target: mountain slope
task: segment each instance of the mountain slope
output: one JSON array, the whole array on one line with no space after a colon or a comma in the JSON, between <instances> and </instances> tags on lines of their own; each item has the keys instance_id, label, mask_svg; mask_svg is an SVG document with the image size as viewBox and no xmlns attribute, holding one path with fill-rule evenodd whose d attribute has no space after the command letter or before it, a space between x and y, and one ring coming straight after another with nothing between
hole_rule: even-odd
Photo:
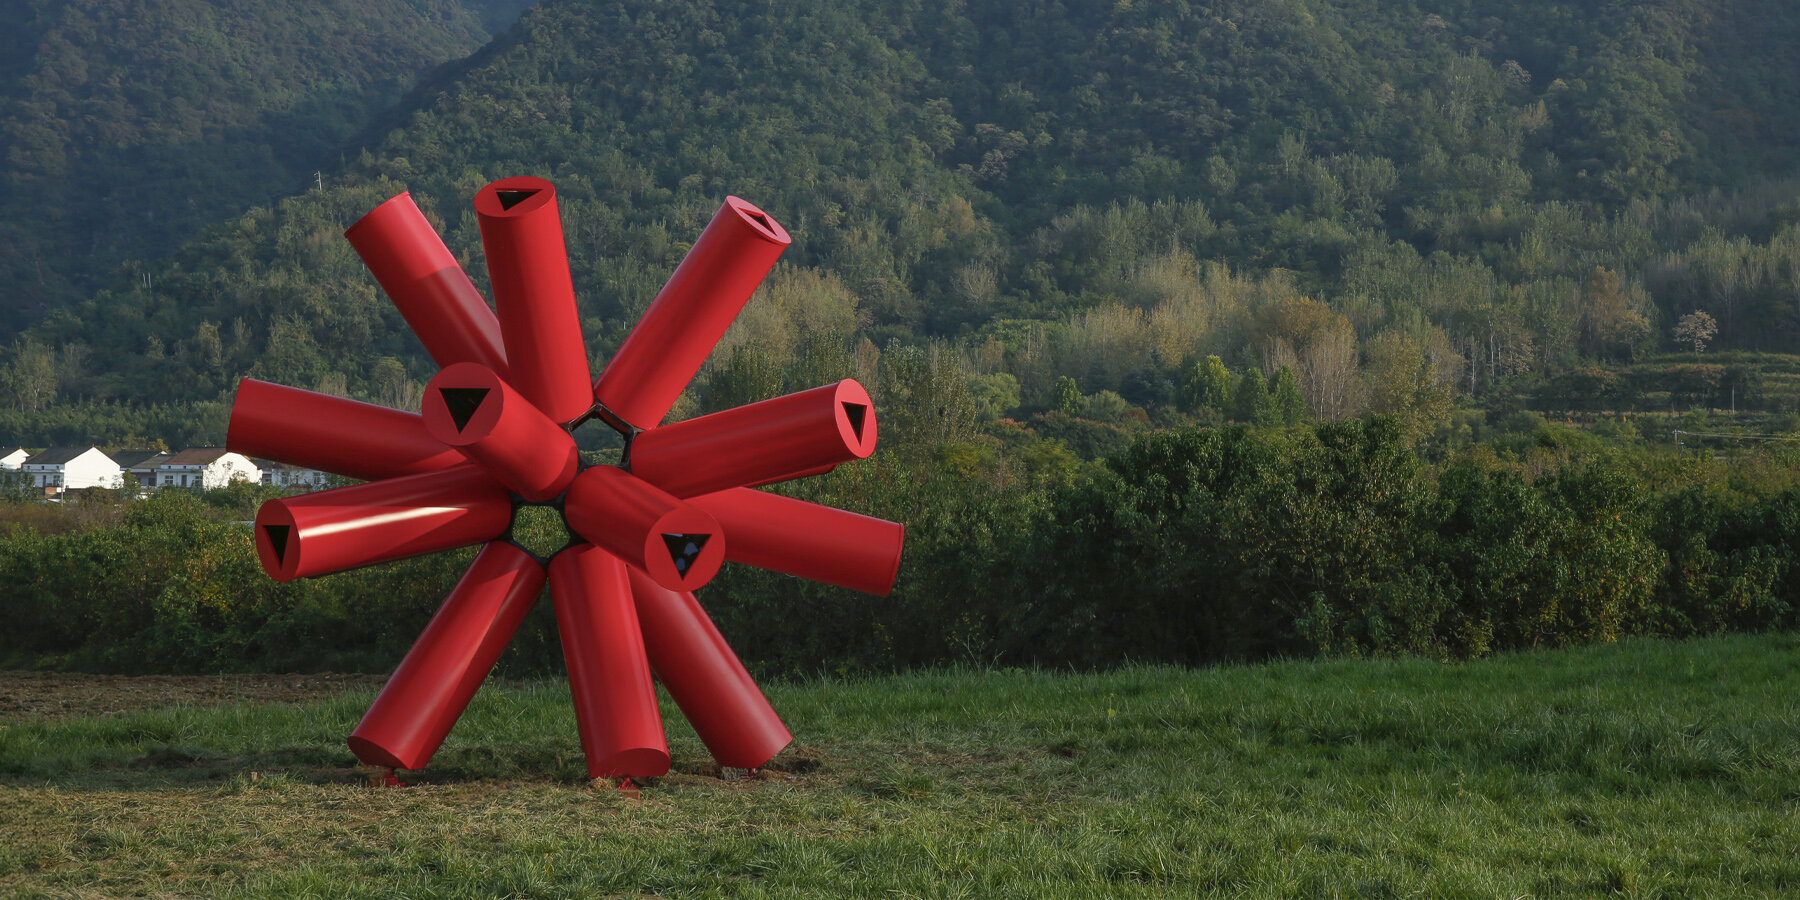
<instances>
[{"instance_id":1,"label":"mountain slope","mask_svg":"<svg viewBox=\"0 0 1800 900\"><path fill-rule=\"evenodd\" d=\"M0 238L7 243L0 274L17 292L0 317L0 335L95 286L99 275L124 260L152 263L198 229L303 187L317 169L338 161L332 150L431 68L469 53L490 37L482 16L502 26L521 4L436 0L328 0L324 2L171 0L150 5L110 0L12 0L0 8L8 27L0 72Z\"/></svg>"},{"instance_id":2,"label":"mountain slope","mask_svg":"<svg viewBox=\"0 0 1800 900\"><path fill-rule=\"evenodd\" d=\"M309 190L205 234L164 265L42 325L7 358L12 369L31 346L87 348L47 365L62 397L210 399L243 373L397 402L432 370L340 236L342 228L391 194L411 189L479 283L484 275L469 197L489 179L531 173L557 181L590 345L599 354L617 343L727 192L766 207L797 236L775 304L830 306L876 340L941 335L998 348L982 366L1018 372L1030 402L1049 387L1044 368L1071 363L1084 392L1166 380L1187 360L1218 353L1232 366L1270 366L1275 347L1304 356L1313 337L1352 327L1351 367L1381 338L1431 350L1436 374L1478 393L1520 373L1551 373L1591 359L1624 358L1666 342L1675 317L1709 301L1691 287L1713 239L1747 241L1744 259L1776 253L1800 219L1783 107L1800 78L1775 62L1775 38L1800 27L1800 14L1729 0L1549 4L1484 0L1425 5L1368 1L921 3L552 2L530 10L505 37L381 118L394 124ZM1800 318L1768 314L1720 331L1721 345L1758 347L1800 340ZM1791 278L1758 295L1770 311L1793 298Z\"/></svg>"}]
</instances>

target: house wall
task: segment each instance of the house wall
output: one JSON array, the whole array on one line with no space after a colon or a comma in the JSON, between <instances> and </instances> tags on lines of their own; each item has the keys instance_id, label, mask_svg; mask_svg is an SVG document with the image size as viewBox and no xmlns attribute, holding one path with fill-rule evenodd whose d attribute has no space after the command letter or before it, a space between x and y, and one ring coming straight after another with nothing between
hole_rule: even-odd
<instances>
[{"instance_id":1,"label":"house wall","mask_svg":"<svg viewBox=\"0 0 1800 900\"><path fill-rule=\"evenodd\" d=\"M122 486L122 471L117 464L98 450L94 450L77 457L63 466L63 486L65 490L91 487L118 488Z\"/></svg>"},{"instance_id":2,"label":"house wall","mask_svg":"<svg viewBox=\"0 0 1800 900\"><path fill-rule=\"evenodd\" d=\"M63 464L24 465L23 470L35 487L57 493L62 491L93 487L116 488L122 486L122 470L100 451L93 450Z\"/></svg>"},{"instance_id":3,"label":"house wall","mask_svg":"<svg viewBox=\"0 0 1800 900\"><path fill-rule=\"evenodd\" d=\"M226 453L202 471L202 487L209 490L226 487L235 480L253 484L261 482L261 471L247 458L235 453Z\"/></svg>"},{"instance_id":4,"label":"house wall","mask_svg":"<svg viewBox=\"0 0 1800 900\"><path fill-rule=\"evenodd\" d=\"M285 488L307 490L322 489L329 486L329 475L318 470L306 469L275 468L265 471L263 477L263 484Z\"/></svg>"},{"instance_id":5,"label":"house wall","mask_svg":"<svg viewBox=\"0 0 1800 900\"><path fill-rule=\"evenodd\" d=\"M62 486L63 474L61 466L34 466L29 464L22 468L33 487L40 489L53 489L60 490Z\"/></svg>"}]
</instances>

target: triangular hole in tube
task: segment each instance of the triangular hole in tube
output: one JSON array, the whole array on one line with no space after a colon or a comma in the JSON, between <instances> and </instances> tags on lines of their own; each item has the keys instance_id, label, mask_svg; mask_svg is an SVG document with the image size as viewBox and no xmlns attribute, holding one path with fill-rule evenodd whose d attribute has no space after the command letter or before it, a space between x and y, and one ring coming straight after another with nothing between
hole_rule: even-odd
<instances>
[{"instance_id":1,"label":"triangular hole in tube","mask_svg":"<svg viewBox=\"0 0 1800 900\"><path fill-rule=\"evenodd\" d=\"M489 388L441 388L440 391L447 409L459 434L466 428L475 413L490 392Z\"/></svg>"},{"instance_id":2,"label":"triangular hole in tube","mask_svg":"<svg viewBox=\"0 0 1800 900\"><path fill-rule=\"evenodd\" d=\"M858 442L864 440L864 425L868 407L864 404L845 402L842 405Z\"/></svg>"},{"instance_id":3,"label":"triangular hole in tube","mask_svg":"<svg viewBox=\"0 0 1800 900\"><path fill-rule=\"evenodd\" d=\"M285 555L292 526L282 525L265 525L264 529L277 559L278 564L285 565Z\"/></svg>"},{"instance_id":4,"label":"triangular hole in tube","mask_svg":"<svg viewBox=\"0 0 1800 900\"><path fill-rule=\"evenodd\" d=\"M707 534L680 534L664 533L662 536L677 571L683 578L687 576L711 535Z\"/></svg>"},{"instance_id":5,"label":"triangular hole in tube","mask_svg":"<svg viewBox=\"0 0 1800 900\"><path fill-rule=\"evenodd\" d=\"M495 192L503 210L509 210L533 196L540 191L534 189L500 189Z\"/></svg>"}]
</instances>

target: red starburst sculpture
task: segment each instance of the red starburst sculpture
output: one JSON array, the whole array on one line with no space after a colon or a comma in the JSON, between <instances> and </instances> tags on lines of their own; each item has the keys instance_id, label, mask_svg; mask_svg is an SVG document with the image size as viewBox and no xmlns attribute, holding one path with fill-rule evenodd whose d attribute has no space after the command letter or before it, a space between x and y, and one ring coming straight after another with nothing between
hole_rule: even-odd
<instances>
[{"instance_id":1,"label":"red starburst sculpture","mask_svg":"<svg viewBox=\"0 0 1800 900\"><path fill-rule=\"evenodd\" d=\"M253 526L259 558L271 577L284 581L474 544L485 545L347 740L364 763L411 770L426 766L548 583L551 589L589 777L660 776L670 764L652 679L660 680L720 765L758 769L793 739L693 595L729 560L881 595L892 589L904 535L902 525L755 490L762 485L820 473L873 452L877 428L869 395L853 379L668 425L661 421L791 240L767 213L729 197L598 379L591 381L553 184L524 176L489 184L474 199L494 295L492 310L406 193L386 201L345 233L438 365L420 415L245 378L234 401L227 444L238 452L366 480L363 484L266 502ZM555 507L574 538L546 561L511 540L516 511L525 506ZM583 466L571 431L596 417L622 433L626 448L618 465Z\"/></svg>"}]
</instances>

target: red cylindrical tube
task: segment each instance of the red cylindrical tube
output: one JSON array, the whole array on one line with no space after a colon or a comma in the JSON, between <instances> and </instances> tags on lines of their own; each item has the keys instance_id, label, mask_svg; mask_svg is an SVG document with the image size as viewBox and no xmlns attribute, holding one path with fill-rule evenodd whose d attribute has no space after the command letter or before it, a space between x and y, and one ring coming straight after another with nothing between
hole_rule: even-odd
<instances>
[{"instance_id":1,"label":"red cylindrical tube","mask_svg":"<svg viewBox=\"0 0 1800 900\"><path fill-rule=\"evenodd\" d=\"M506 376L511 384L553 421L564 424L582 416L594 405L588 383L591 376L569 266L565 239L553 184L541 178L518 177L499 180L483 188L474 199L508 364Z\"/></svg>"},{"instance_id":2,"label":"red cylindrical tube","mask_svg":"<svg viewBox=\"0 0 1800 900\"><path fill-rule=\"evenodd\" d=\"M677 498L614 466L596 466L581 472L570 485L564 501L564 516L571 530L647 573L659 583L674 590L693 590L711 581L726 555L726 542L717 522Z\"/></svg>"},{"instance_id":3,"label":"red cylindrical tube","mask_svg":"<svg viewBox=\"0 0 1800 900\"><path fill-rule=\"evenodd\" d=\"M545 581L545 571L528 553L508 543L494 542L486 546L434 616L348 739L350 750L365 764L407 769L423 769L451 730L538 598Z\"/></svg>"},{"instance_id":4,"label":"red cylindrical tube","mask_svg":"<svg viewBox=\"0 0 1800 900\"><path fill-rule=\"evenodd\" d=\"M472 363L460 363L444 369L429 382L424 393L423 417L428 432L436 439L457 449L527 500L541 503L561 493L579 470L578 447L570 434L539 411L490 368Z\"/></svg>"},{"instance_id":5,"label":"red cylindrical tube","mask_svg":"<svg viewBox=\"0 0 1800 900\"><path fill-rule=\"evenodd\" d=\"M725 551L728 560L882 596L891 592L897 574L905 533L905 525L747 488L737 488L689 499L693 506L713 516L730 539Z\"/></svg>"},{"instance_id":6,"label":"red cylindrical tube","mask_svg":"<svg viewBox=\"0 0 1800 900\"><path fill-rule=\"evenodd\" d=\"M591 777L657 777L669 769L669 755L625 563L595 546L583 544L561 552L550 562L549 577L574 703L579 734Z\"/></svg>"},{"instance_id":7,"label":"red cylindrical tube","mask_svg":"<svg viewBox=\"0 0 1800 900\"><path fill-rule=\"evenodd\" d=\"M671 592L635 568L628 573L650 666L719 764L739 768L759 769L790 743L793 737L691 592Z\"/></svg>"},{"instance_id":8,"label":"red cylindrical tube","mask_svg":"<svg viewBox=\"0 0 1800 900\"><path fill-rule=\"evenodd\" d=\"M511 520L511 495L477 466L465 465L454 469L396 478L264 502L254 523L255 544L264 569L278 582L326 574L380 562L489 541L504 533Z\"/></svg>"},{"instance_id":9,"label":"red cylindrical tube","mask_svg":"<svg viewBox=\"0 0 1800 900\"><path fill-rule=\"evenodd\" d=\"M871 399L859 383L849 380L659 427L636 435L631 445L629 463L631 472L677 497L689 497L776 479L870 456L876 444L876 426Z\"/></svg>"},{"instance_id":10,"label":"red cylindrical tube","mask_svg":"<svg viewBox=\"0 0 1800 900\"><path fill-rule=\"evenodd\" d=\"M354 478L369 480L443 470L468 462L462 453L431 437L419 415L385 407L246 378L240 382L231 412L226 443L229 450L251 457L265 458Z\"/></svg>"},{"instance_id":11,"label":"red cylindrical tube","mask_svg":"<svg viewBox=\"0 0 1800 900\"><path fill-rule=\"evenodd\" d=\"M599 377L593 388L594 397L611 412L636 428L649 429L658 425L791 241L785 229L761 210L736 196L728 198Z\"/></svg>"},{"instance_id":12,"label":"red cylindrical tube","mask_svg":"<svg viewBox=\"0 0 1800 900\"><path fill-rule=\"evenodd\" d=\"M496 316L409 195L403 192L377 207L345 231L345 235L439 367L465 361L480 363L498 371L506 372L506 357Z\"/></svg>"}]
</instances>

